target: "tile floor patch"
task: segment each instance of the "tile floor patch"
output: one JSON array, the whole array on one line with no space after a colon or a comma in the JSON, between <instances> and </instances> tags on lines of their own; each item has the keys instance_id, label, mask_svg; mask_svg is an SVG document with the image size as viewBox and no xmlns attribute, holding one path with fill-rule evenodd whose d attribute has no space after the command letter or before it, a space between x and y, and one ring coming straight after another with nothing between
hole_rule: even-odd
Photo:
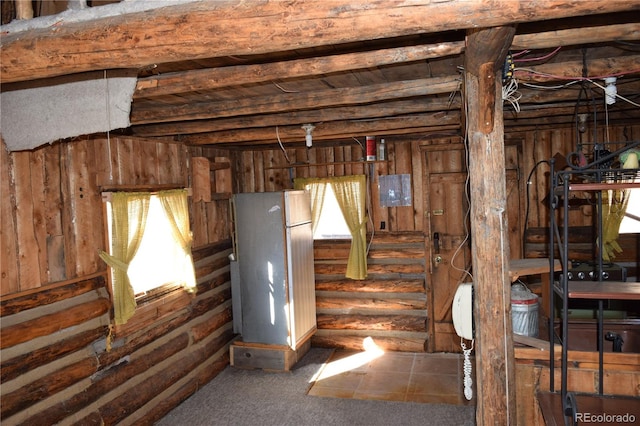
<instances>
[{"instance_id":1,"label":"tile floor patch","mask_svg":"<svg viewBox=\"0 0 640 426\"><path fill-rule=\"evenodd\" d=\"M368 359L359 352L336 350L332 355L308 392L310 396L429 403L440 403L458 405L475 405L475 398L468 402L463 395L462 356L458 354L387 352L376 358Z\"/></svg>"}]
</instances>

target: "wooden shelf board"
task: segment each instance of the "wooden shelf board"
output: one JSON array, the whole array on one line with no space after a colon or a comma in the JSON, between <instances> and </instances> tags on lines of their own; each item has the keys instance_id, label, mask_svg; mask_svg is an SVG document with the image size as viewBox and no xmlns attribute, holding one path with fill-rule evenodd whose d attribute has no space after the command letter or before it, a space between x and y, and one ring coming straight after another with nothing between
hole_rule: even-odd
<instances>
[{"instance_id":1,"label":"wooden shelf board","mask_svg":"<svg viewBox=\"0 0 640 426\"><path fill-rule=\"evenodd\" d=\"M623 189L640 188L640 182L613 182L605 183L607 182L597 183L585 183L569 184L569 191L583 190L581 191L598 190Z\"/></svg>"},{"instance_id":2,"label":"wooden shelf board","mask_svg":"<svg viewBox=\"0 0 640 426\"><path fill-rule=\"evenodd\" d=\"M571 299L597 299L632 300L640 300L640 283L636 282L630 282L608 281L601 282L593 281L568 281L568 297ZM554 288L562 295L562 290L557 282Z\"/></svg>"},{"instance_id":3,"label":"wooden shelf board","mask_svg":"<svg viewBox=\"0 0 640 426\"><path fill-rule=\"evenodd\" d=\"M548 258L527 258L525 259L514 259L510 260L509 269L509 275L514 282L518 277L532 275L548 273L550 272L550 262ZM558 259L554 259L554 271L560 271L562 267Z\"/></svg>"}]
</instances>

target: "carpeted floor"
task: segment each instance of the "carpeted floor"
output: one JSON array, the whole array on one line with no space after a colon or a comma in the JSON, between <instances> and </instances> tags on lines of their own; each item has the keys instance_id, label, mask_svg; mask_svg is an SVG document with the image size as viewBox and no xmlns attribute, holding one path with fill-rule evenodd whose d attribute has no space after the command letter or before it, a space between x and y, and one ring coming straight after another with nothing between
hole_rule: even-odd
<instances>
[{"instance_id":1,"label":"carpeted floor","mask_svg":"<svg viewBox=\"0 0 640 426\"><path fill-rule=\"evenodd\" d=\"M258 425L262 426L289 425L315 426L324 425L410 426L415 425L436 424L440 426L453 425L473 425L475 421L475 407L455 405L323 397L307 395L314 377L318 375L333 352L329 349L313 348L287 373L270 373L259 370L246 370L228 367L208 384L157 423L162 426L235 425Z\"/></svg>"}]
</instances>

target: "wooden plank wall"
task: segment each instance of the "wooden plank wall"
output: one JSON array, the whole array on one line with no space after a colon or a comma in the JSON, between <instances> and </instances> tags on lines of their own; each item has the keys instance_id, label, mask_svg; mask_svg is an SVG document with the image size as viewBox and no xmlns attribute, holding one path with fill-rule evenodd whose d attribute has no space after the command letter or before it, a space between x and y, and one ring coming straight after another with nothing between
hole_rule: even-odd
<instances>
[{"instance_id":1,"label":"wooden plank wall","mask_svg":"<svg viewBox=\"0 0 640 426\"><path fill-rule=\"evenodd\" d=\"M542 202L547 196L549 189L549 164L543 163L536 167L537 163L548 160L558 154L564 158L568 153L576 151L576 132L574 127L554 130L535 130L527 132L507 134L505 139L522 139L523 153L520 169L523 182L533 172L529 187L529 210L525 227L544 227L549 225L549 211L548 204ZM619 127L612 127L607 129L602 125L598 127L596 142L611 141L605 147L612 152L624 145L615 142L626 142L640 139L640 125ZM592 210L590 206L586 205L570 211L569 226L592 226ZM594 135L589 131L583 135L582 141L585 153L589 158L593 149ZM575 192L572 197L585 198L587 194Z\"/></svg>"},{"instance_id":2,"label":"wooden plank wall","mask_svg":"<svg viewBox=\"0 0 640 426\"><path fill-rule=\"evenodd\" d=\"M2 379L0 415L4 424L53 424L74 419L83 423L110 424L122 423L151 424L216 375L228 364L228 345L232 339L230 274L228 256L231 252L228 224L228 203L226 199L204 203L191 203L192 217L199 218L192 226L194 237L194 256L198 289L194 296L178 290L156 303L143 319L116 329L109 350L107 343L111 313L111 299L108 289L107 268L97 255L106 243L101 188L165 185L190 186L190 161L191 156L228 157L226 150L189 149L180 144L125 137L98 138L90 137L46 146L32 151L8 153L3 146L0 152L2 201L1 205L2 229L0 243L1 294L0 369Z\"/></svg>"},{"instance_id":3,"label":"wooden plank wall","mask_svg":"<svg viewBox=\"0 0 640 426\"><path fill-rule=\"evenodd\" d=\"M355 141L350 145L342 145L323 147L287 149L286 153L279 149L275 150L234 151L231 155L234 164L235 176L234 192L255 192L276 191L293 188L293 177L320 177L364 174L370 177L371 220L368 226L368 231L383 232L422 231L424 226L423 216L421 212L423 203L421 175L422 161L417 140L404 143L394 143L387 140L387 151L388 161L371 163L363 162L364 154L360 146ZM412 189L413 205L398 207L379 207L378 176L389 174L408 174L412 176ZM385 222L385 230L380 229L381 222Z\"/></svg>"},{"instance_id":4,"label":"wooden plank wall","mask_svg":"<svg viewBox=\"0 0 640 426\"><path fill-rule=\"evenodd\" d=\"M550 383L549 352L527 347L515 347L516 371L517 425L538 425L542 426L546 425L536 394L540 392L550 392ZM603 394L612 395L638 397L640 384L639 355L634 353L606 353L603 360L604 370ZM568 386L568 390L581 394L597 394L600 380L598 366L598 352L569 351ZM559 349L556 353L554 373L554 380L555 390L559 393L561 375ZM595 407L582 407L586 409Z\"/></svg>"},{"instance_id":5,"label":"wooden plank wall","mask_svg":"<svg viewBox=\"0 0 640 426\"><path fill-rule=\"evenodd\" d=\"M368 232L421 231L425 229L422 173L423 163L419 147L438 144L459 143L460 138L424 139L398 138L386 138L388 161L374 164L371 189L372 211L372 224L368 225ZM274 191L292 188L292 178L297 177L318 177L370 173L367 164L362 162L363 154L359 145L354 141L351 145L290 149L286 149L286 157L282 150L255 150L233 151L231 155L235 172L234 192L253 192ZM557 129L536 129L524 132L505 132L505 140L520 147L517 151L510 150L507 167L518 172L520 181L519 188L521 196L520 222L522 226L521 235L525 228L546 226L549 221L549 206L543 201L547 197L549 184L549 169L548 160L555 156L562 158L576 150L576 133L573 127ZM377 179L381 174L411 174L413 207L380 208L378 204ZM597 142L608 140L607 149L613 151L623 145L618 143L640 139L640 125L608 128L598 127ZM592 221L590 207L586 206L570 211L570 226L589 226ZM586 156L591 156L594 136L589 131L581 137ZM384 220L387 226L385 230L380 230L379 223ZM520 152L520 158L514 158L514 152ZM318 165L301 166L304 162ZM531 176L529 185L525 182Z\"/></svg>"},{"instance_id":6,"label":"wooden plank wall","mask_svg":"<svg viewBox=\"0 0 640 426\"><path fill-rule=\"evenodd\" d=\"M293 177L318 177L370 173L371 221L368 225L369 234L374 230L376 236L385 235L385 240L392 240L397 233L414 232L420 236L426 261L429 257L429 234L425 208L428 186L423 181L425 175L423 155L426 145L433 146L460 143L460 138L423 139L417 138L386 138L388 161L369 164L363 162L363 151L355 141L350 145L291 149L271 150L234 151L231 155L235 173L235 192L258 192L291 189ZM509 193L508 206L510 233L511 254L523 253L522 243L526 220L528 228L548 225L549 209L542 201L547 196L549 183L549 166L545 162L558 153L563 157L576 149L575 130L570 127L558 130L536 129L526 132L506 132L505 137L509 144L506 154L507 181ZM379 206L378 179L381 175L396 173L411 175L413 203L411 207L383 208ZM332 341L338 333L348 333L356 324L337 326L345 317L330 318L322 313L330 309L322 300L318 304L320 331L314 340L314 344L344 346L349 338L343 338L344 342ZM640 137L640 126L609 129L608 141L627 141ZM590 207L570 212L571 225L582 226L592 222ZM342 298L368 297L367 290L354 289L341 293ZM322 261L315 264L317 281L324 281L327 265ZM581 138L586 151L592 150L592 135L588 134ZM426 305L448 307L449 301L434 300ZM316 255L326 254L322 243L316 242ZM429 288L430 278L426 266L424 272L425 288ZM415 345L403 345L396 342L389 345L397 348L410 347L415 351ZM386 261L395 262L400 256L401 248ZM598 141L605 140L604 128L598 132ZM340 250L333 250L332 256L341 256ZM323 334L334 334L331 338L319 338ZM385 230L379 229L382 221L386 224ZM619 145L610 145L609 150L617 149ZM427 323L433 319L429 313L426 319ZM329 327L340 331L329 332ZM342 252L344 261L347 254ZM448 161L443 153L443 161ZM526 180L531 175L530 184ZM361 324L356 327L367 328Z\"/></svg>"}]
</instances>

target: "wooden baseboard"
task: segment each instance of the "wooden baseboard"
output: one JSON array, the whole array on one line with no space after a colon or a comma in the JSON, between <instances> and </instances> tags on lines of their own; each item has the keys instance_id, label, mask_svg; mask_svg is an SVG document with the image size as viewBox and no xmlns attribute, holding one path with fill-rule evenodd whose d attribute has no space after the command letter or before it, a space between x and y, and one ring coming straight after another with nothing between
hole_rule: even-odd
<instances>
[{"instance_id":1,"label":"wooden baseboard","mask_svg":"<svg viewBox=\"0 0 640 426\"><path fill-rule=\"evenodd\" d=\"M281 372L287 372L308 352L311 346L311 339L307 340L299 344L296 350L280 345L255 344L239 341L232 343L230 347L230 365L237 368L254 369L262 369L266 371Z\"/></svg>"}]
</instances>

